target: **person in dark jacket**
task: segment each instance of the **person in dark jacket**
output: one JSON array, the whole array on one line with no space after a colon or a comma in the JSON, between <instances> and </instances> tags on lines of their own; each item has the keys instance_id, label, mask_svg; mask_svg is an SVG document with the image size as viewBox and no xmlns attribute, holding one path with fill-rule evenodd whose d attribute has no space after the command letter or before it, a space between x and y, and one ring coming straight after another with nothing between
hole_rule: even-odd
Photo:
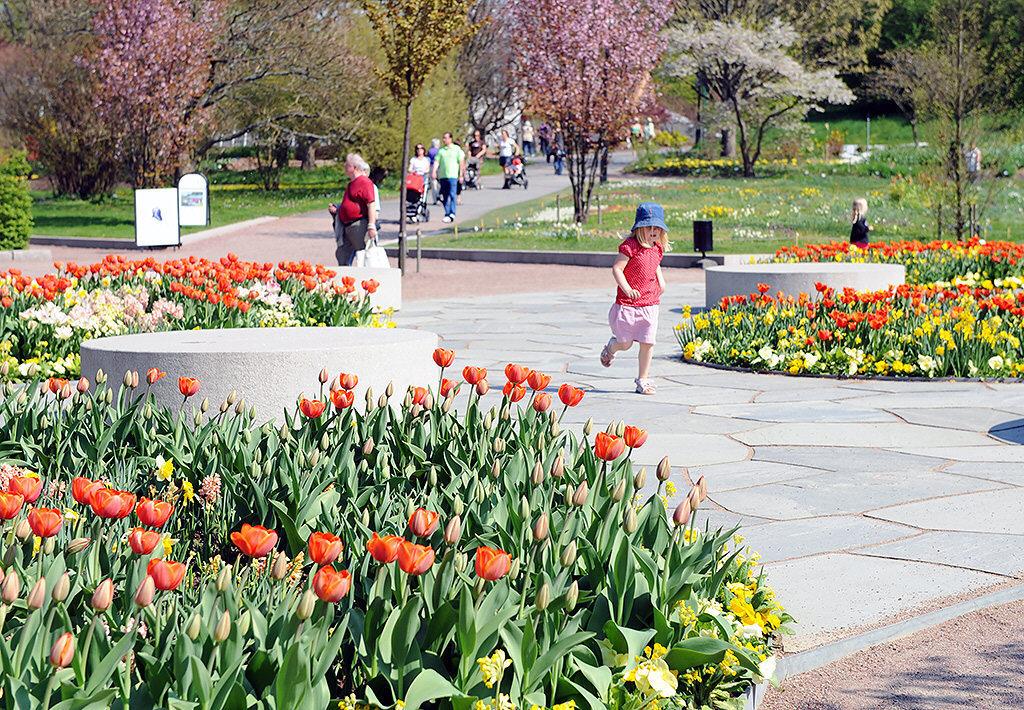
<instances>
[{"instance_id":1,"label":"person in dark jacket","mask_svg":"<svg viewBox=\"0 0 1024 710\"><path fill-rule=\"evenodd\" d=\"M865 249L868 245L871 228L866 221L866 216L868 209L866 200L862 198L858 198L853 202L851 219L852 223L850 239L850 243Z\"/></svg>"}]
</instances>

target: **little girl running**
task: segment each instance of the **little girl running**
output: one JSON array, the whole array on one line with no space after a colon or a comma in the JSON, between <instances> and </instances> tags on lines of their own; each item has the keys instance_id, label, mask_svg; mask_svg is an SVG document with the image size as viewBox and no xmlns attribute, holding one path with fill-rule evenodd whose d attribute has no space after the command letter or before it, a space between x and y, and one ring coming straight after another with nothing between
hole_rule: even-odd
<instances>
[{"instance_id":1,"label":"little girl running","mask_svg":"<svg viewBox=\"0 0 1024 710\"><path fill-rule=\"evenodd\" d=\"M616 353L630 349L635 340L639 345L639 370L636 385L636 393L651 395L655 394L655 387L648 377L657 332L660 298L666 287L660 264L664 253L670 249L662 205L646 202L638 205L631 235L619 246L619 255L612 269L618 288L616 301L609 312L609 323L613 336L602 350L600 359L603 366L610 367Z\"/></svg>"}]
</instances>

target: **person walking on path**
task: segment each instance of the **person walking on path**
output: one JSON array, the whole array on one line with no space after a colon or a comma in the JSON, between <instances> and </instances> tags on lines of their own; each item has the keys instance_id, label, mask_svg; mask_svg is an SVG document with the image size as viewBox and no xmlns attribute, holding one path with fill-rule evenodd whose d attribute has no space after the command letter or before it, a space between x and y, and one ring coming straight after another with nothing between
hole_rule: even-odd
<instances>
[{"instance_id":1,"label":"person walking on path","mask_svg":"<svg viewBox=\"0 0 1024 710\"><path fill-rule=\"evenodd\" d=\"M430 163L431 174L432 174L436 159L437 154L441 146L441 140L434 137L431 141L431 146L426 153ZM441 200L438 187L435 180L428 179L431 197L431 201L435 204L439 204Z\"/></svg>"},{"instance_id":2,"label":"person walking on path","mask_svg":"<svg viewBox=\"0 0 1024 710\"><path fill-rule=\"evenodd\" d=\"M548 123L545 120L539 127L537 131L539 142L539 149L541 154L545 156L546 162L550 162L551 155L550 152L550 145L551 129Z\"/></svg>"},{"instance_id":3,"label":"person walking on path","mask_svg":"<svg viewBox=\"0 0 1024 710\"><path fill-rule=\"evenodd\" d=\"M555 175L562 175L564 166L565 152L564 136L561 130L560 126L556 125L552 138L551 145L551 151L554 161L553 166Z\"/></svg>"},{"instance_id":4,"label":"person walking on path","mask_svg":"<svg viewBox=\"0 0 1024 710\"><path fill-rule=\"evenodd\" d=\"M487 146L479 129L474 129L472 138L467 143L468 150L467 169L472 168L474 172L473 176L472 187L479 189L483 169L483 165L487 152ZM469 186L468 180L466 185Z\"/></svg>"},{"instance_id":5,"label":"person walking on path","mask_svg":"<svg viewBox=\"0 0 1024 710\"><path fill-rule=\"evenodd\" d=\"M532 157L534 154L534 129L529 119L524 121L521 130L523 154L528 157Z\"/></svg>"},{"instance_id":6,"label":"person walking on path","mask_svg":"<svg viewBox=\"0 0 1024 710\"><path fill-rule=\"evenodd\" d=\"M638 205L630 236L620 244L618 256L612 268L614 278L618 286L616 300L609 313L609 323L613 336L601 351L600 362L605 367L610 367L616 353L630 349L635 341L639 344L638 375L635 381L637 394L655 395L655 388L649 377L658 324L660 298L665 289L665 282L660 264L665 253L670 247L662 206L651 201Z\"/></svg>"},{"instance_id":7,"label":"person walking on path","mask_svg":"<svg viewBox=\"0 0 1024 710\"><path fill-rule=\"evenodd\" d=\"M869 242L869 234L871 228L866 221L866 215L868 211L867 199L859 198L853 201L851 219L852 225L850 239L850 243L862 249L866 249Z\"/></svg>"},{"instance_id":8,"label":"person walking on path","mask_svg":"<svg viewBox=\"0 0 1024 710\"><path fill-rule=\"evenodd\" d=\"M377 236L378 205L376 187L368 176L370 167L359 154L349 153L345 161L345 170L350 180L339 205L331 204L328 209L334 220L336 247L335 256L340 267L350 265L356 252L365 249L367 241L375 241Z\"/></svg>"},{"instance_id":9,"label":"person walking on path","mask_svg":"<svg viewBox=\"0 0 1024 710\"><path fill-rule=\"evenodd\" d=\"M516 143L510 136L508 130L503 129L500 135L498 155L500 164L506 177L505 183L502 189L509 189L507 177L510 173L512 158L519 153L519 147Z\"/></svg>"},{"instance_id":10,"label":"person walking on path","mask_svg":"<svg viewBox=\"0 0 1024 710\"><path fill-rule=\"evenodd\" d=\"M442 221L449 223L454 221L456 213L456 204L459 180L464 178L466 166L466 156L462 148L455 144L451 132L446 132L443 137L443 146L438 152L434 162L433 171L433 177L440 183L440 193L444 205L445 215Z\"/></svg>"}]
</instances>

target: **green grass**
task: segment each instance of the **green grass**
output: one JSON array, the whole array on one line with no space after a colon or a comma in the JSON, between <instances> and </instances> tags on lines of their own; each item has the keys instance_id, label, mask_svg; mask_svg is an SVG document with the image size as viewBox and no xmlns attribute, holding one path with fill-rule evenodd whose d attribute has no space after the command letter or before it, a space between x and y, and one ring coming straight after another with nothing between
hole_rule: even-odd
<instances>
[{"instance_id":1,"label":"green grass","mask_svg":"<svg viewBox=\"0 0 1024 710\"><path fill-rule=\"evenodd\" d=\"M936 236L935 215L922 188L912 180L891 181L884 177L795 173L772 178L744 179L696 178L667 180L637 179L609 185L597 190L602 206L601 224L598 224L596 205L592 207L590 220L580 233L564 222L571 219L571 199L562 194L562 224L554 224L554 196L497 211L479 222L464 225L458 233L430 237L426 242L430 247L586 251L613 251L630 226L636 203L651 199L664 205L676 252L692 251L692 219L710 217L715 223L715 253L766 253L784 245L849 239L849 207L856 197L868 198L873 240L932 239ZM1000 180L983 223L986 238L1024 241L1024 187L1019 180Z\"/></svg>"},{"instance_id":2,"label":"green grass","mask_svg":"<svg viewBox=\"0 0 1024 710\"><path fill-rule=\"evenodd\" d=\"M898 116L871 116L871 145L884 145L888 146L914 143L910 123ZM831 131L838 130L844 134L844 143L864 145L866 141L867 121L863 118L843 118L831 120L816 119L806 122L813 129L814 141L823 142ZM925 132L923 128L921 141Z\"/></svg>"}]
</instances>

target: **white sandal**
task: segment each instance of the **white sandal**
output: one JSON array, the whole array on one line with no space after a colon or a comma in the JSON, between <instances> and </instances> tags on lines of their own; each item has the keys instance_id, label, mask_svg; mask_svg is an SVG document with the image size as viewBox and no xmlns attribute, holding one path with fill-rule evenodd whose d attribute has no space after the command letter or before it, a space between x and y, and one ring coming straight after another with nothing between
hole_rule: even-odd
<instances>
[{"instance_id":1,"label":"white sandal","mask_svg":"<svg viewBox=\"0 0 1024 710\"><path fill-rule=\"evenodd\" d=\"M609 349L611 342L610 340L609 343L605 345L601 352L600 357L600 361L602 365L606 368L610 367L614 359L614 355Z\"/></svg>"},{"instance_id":2,"label":"white sandal","mask_svg":"<svg viewBox=\"0 0 1024 710\"><path fill-rule=\"evenodd\" d=\"M635 380L636 386L636 393L646 395L653 395L656 393L656 389L654 385L650 380L638 378Z\"/></svg>"}]
</instances>

